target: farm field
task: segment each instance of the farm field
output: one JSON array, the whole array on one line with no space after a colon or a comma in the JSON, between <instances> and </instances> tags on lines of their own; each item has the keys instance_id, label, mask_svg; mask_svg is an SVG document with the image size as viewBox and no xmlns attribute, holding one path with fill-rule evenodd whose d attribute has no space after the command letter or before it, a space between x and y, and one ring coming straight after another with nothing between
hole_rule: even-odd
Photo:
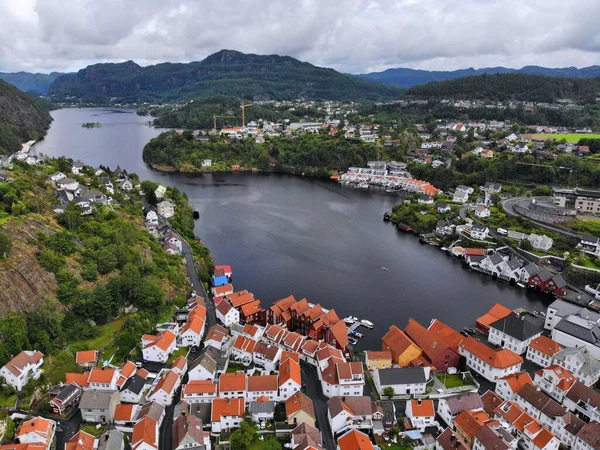
<instances>
[{"instance_id":1,"label":"farm field","mask_svg":"<svg viewBox=\"0 0 600 450\"><path fill-rule=\"evenodd\" d=\"M558 141L564 139L568 142L574 143L578 143L580 139L584 138L589 139L600 139L600 134L596 133L592 133L588 134L533 134L532 137L538 139L542 139L546 140L549 139L553 139Z\"/></svg>"}]
</instances>

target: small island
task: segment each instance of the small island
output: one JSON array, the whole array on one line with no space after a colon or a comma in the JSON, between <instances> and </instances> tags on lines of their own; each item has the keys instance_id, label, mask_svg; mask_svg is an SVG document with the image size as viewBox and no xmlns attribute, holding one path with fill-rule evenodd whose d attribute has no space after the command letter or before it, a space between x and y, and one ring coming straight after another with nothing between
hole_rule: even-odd
<instances>
[{"instance_id":1,"label":"small island","mask_svg":"<svg viewBox=\"0 0 600 450\"><path fill-rule=\"evenodd\" d=\"M100 128L101 126L102 125L98 122L87 122L82 124L82 127L87 128Z\"/></svg>"}]
</instances>

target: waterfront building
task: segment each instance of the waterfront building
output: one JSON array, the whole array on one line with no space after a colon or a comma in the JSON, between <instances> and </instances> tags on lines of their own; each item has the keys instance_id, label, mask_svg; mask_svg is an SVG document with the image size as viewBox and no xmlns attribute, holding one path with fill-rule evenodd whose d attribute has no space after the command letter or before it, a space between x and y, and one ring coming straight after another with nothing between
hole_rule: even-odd
<instances>
[{"instance_id":1,"label":"waterfront building","mask_svg":"<svg viewBox=\"0 0 600 450\"><path fill-rule=\"evenodd\" d=\"M467 337L459 346L459 351L461 355L466 357L468 367L482 376L489 381L494 382L503 377L519 371L523 361L522 357L507 349L494 350L472 337Z\"/></svg>"},{"instance_id":2,"label":"waterfront building","mask_svg":"<svg viewBox=\"0 0 600 450\"><path fill-rule=\"evenodd\" d=\"M422 352L418 345L400 329L396 326L392 325L382 339L382 351L390 351L392 356L392 363L403 367L408 367L412 361L419 357L422 353ZM369 370L373 370L370 367Z\"/></svg>"},{"instance_id":3,"label":"waterfront building","mask_svg":"<svg viewBox=\"0 0 600 450\"><path fill-rule=\"evenodd\" d=\"M445 342L437 337L434 333L423 327L420 323L413 319L409 319L409 322L405 329L406 334L421 348L425 359L438 370L446 370L451 367L458 368L460 356Z\"/></svg>"},{"instance_id":4,"label":"waterfront building","mask_svg":"<svg viewBox=\"0 0 600 450\"><path fill-rule=\"evenodd\" d=\"M551 365L553 358L559 351L563 349L563 346L546 336L542 335L533 339L529 344L527 348L526 359L542 367L547 367Z\"/></svg>"},{"instance_id":5,"label":"waterfront building","mask_svg":"<svg viewBox=\"0 0 600 450\"><path fill-rule=\"evenodd\" d=\"M403 368L377 369L373 372L373 380L380 396L384 396L384 389L388 387L394 388L395 396L402 396L421 395L425 393L430 371L429 367L401 367Z\"/></svg>"},{"instance_id":6,"label":"waterfront building","mask_svg":"<svg viewBox=\"0 0 600 450\"><path fill-rule=\"evenodd\" d=\"M392 368L392 355L391 351L372 351L370 350L365 352L365 364L370 372L376 368L382 369L385 368Z\"/></svg>"},{"instance_id":7,"label":"waterfront building","mask_svg":"<svg viewBox=\"0 0 600 450\"><path fill-rule=\"evenodd\" d=\"M511 314L491 324L489 330L488 341L493 344L498 345L511 350L520 355L526 352L529 344L536 338L540 336L543 330L543 321L537 317L527 316L519 316Z\"/></svg>"}]
</instances>

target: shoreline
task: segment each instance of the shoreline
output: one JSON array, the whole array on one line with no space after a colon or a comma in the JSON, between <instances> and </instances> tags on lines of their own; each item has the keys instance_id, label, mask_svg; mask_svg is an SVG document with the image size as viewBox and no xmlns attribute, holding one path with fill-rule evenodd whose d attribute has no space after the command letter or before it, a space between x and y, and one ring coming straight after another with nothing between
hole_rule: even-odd
<instances>
[{"instance_id":1,"label":"shoreline","mask_svg":"<svg viewBox=\"0 0 600 450\"><path fill-rule=\"evenodd\" d=\"M290 166L284 167L280 166L268 170L255 168L251 169L241 168L237 170L230 169L226 170L198 170L194 168L196 170L183 170L170 166L149 163L144 161L145 164L153 170L164 173L176 173L190 175L197 175L223 173L225 174L238 173L265 173L288 174L314 178L329 179L330 175L329 171L323 174L314 172L316 172L323 169L307 168L299 168Z\"/></svg>"}]
</instances>

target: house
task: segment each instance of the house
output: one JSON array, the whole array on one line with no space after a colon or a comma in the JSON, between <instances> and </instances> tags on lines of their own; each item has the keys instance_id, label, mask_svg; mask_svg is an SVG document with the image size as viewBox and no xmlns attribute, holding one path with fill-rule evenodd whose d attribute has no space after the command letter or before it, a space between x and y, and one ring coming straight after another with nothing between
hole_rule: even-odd
<instances>
[{"instance_id":1,"label":"house","mask_svg":"<svg viewBox=\"0 0 600 450\"><path fill-rule=\"evenodd\" d=\"M202 420L192 414L181 414L175 418L172 427L172 444L171 448L174 450L181 450L189 448L202 448L211 449L210 433L204 431Z\"/></svg>"},{"instance_id":2,"label":"house","mask_svg":"<svg viewBox=\"0 0 600 450\"><path fill-rule=\"evenodd\" d=\"M216 314L218 319L222 322L225 327L231 327L232 324L240 322L240 314L238 310L232 307L228 301L221 301L216 308Z\"/></svg>"},{"instance_id":3,"label":"house","mask_svg":"<svg viewBox=\"0 0 600 450\"><path fill-rule=\"evenodd\" d=\"M489 330L488 341L493 344L498 345L511 350L517 354L521 355L526 352L529 344L536 338L540 336L543 330L543 320L529 315L519 316L511 314L491 324Z\"/></svg>"},{"instance_id":4,"label":"house","mask_svg":"<svg viewBox=\"0 0 600 450\"><path fill-rule=\"evenodd\" d=\"M570 315L564 318L556 325L552 331L552 339L566 347L581 347L586 349L593 358L600 359L600 314L593 311L582 309L578 313Z\"/></svg>"},{"instance_id":5,"label":"house","mask_svg":"<svg viewBox=\"0 0 600 450\"><path fill-rule=\"evenodd\" d=\"M57 187L57 188L65 190L74 192L75 191L79 188L79 184L76 180L69 178L63 178L59 179L55 182Z\"/></svg>"},{"instance_id":6,"label":"house","mask_svg":"<svg viewBox=\"0 0 600 450\"><path fill-rule=\"evenodd\" d=\"M177 338L176 334L169 330L165 330L157 335L142 335L142 350L143 358L149 361L160 362L164 363L176 349Z\"/></svg>"},{"instance_id":7,"label":"house","mask_svg":"<svg viewBox=\"0 0 600 450\"><path fill-rule=\"evenodd\" d=\"M370 350L365 352L365 364L370 372L376 368L380 369L391 368L392 366L392 355L391 351L372 351Z\"/></svg>"},{"instance_id":8,"label":"house","mask_svg":"<svg viewBox=\"0 0 600 450\"><path fill-rule=\"evenodd\" d=\"M577 381L577 378L572 373L558 365L552 365L535 372L534 384L545 392L557 401L562 403L566 394Z\"/></svg>"},{"instance_id":9,"label":"house","mask_svg":"<svg viewBox=\"0 0 600 450\"><path fill-rule=\"evenodd\" d=\"M189 380L216 380L218 373L224 373L227 369L229 359L225 353L215 347L207 346L199 358L196 359L190 366L188 373Z\"/></svg>"},{"instance_id":10,"label":"house","mask_svg":"<svg viewBox=\"0 0 600 450\"><path fill-rule=\"evenodd\" d=\"M247 376L243 371L238 373L225 373L220 376L218 382L219 389L218 390L220 398L233 398L246 397L247 389Z\"/></svg>"},{"instance_id":11,"label":"house","mask_svg":"<svg viewBox=\"0 0 600 450\"><path fill-rule=\"evenodd\" d=\"M503 377L497 380L495 392L504 400L515 400L517 394L526 384L533 385L534 383L528 372L518 372Z\"/></svg>"},{"instance_id":12,"label":"house","mask_svg":"<svg viewBox=\"0 0 600 450\"><path fill-rule=\"evenodd\" d=\"M578 148L578 156L583 157L591 155L591 152L589 146L580 145Z\"/></svg>"},{"instance_id":13,"label":"house","mask_svg":"<svg viewBox=\"0 0 600 450\"><path fill-rule=\"evenodd\" d=\"M121 389L119 393L120 401L127 403L139 403L146 388L146 379L141 373L136 373L125 382Z\"/></svg>"},{"instance_id":14,"label":"house","mask_svg":"<svg viewBox=\"0 0 600 450\"><path fill-rule=\"evenodd\" d=\"M164 196L166 192L166 187L159 185L155 191L155 195L158 200L161 200Z\"/></svg>"},{"instance_id":15,"label":"house","mask_svg":"<svg viewBox=\"0 0 600 450\"><path fill-rule=\"evenodd\" d=\"M592 312L578 305L561 299L557 299L549 305L547 309L544 327L547 330L553 330L556 325L564 318L572 314L578 314L584 316L584 317L589 315L588 311ZM585 309L585 311L581 310Z\"/></svg>"},{"instance_id":16,"label":"house","mask_svg":"<svg viewBox=\"0 0 600 450\"><path fill-rule=\"evenodd\" d=\"M600 256L600 237L585 235L587 236L582 236L578 247L582 248L585 252L596 256Z\"/></svg>"},{"instance_id":17,"label":"house","mask_svg":"<svg viewBox=\"0 0 600 450\"><path fill-rule=\"evenodd\" d=\"M159 424L157 420L150 416L144 416L142 419L135 423L130 443L132 450L157 450L159 445Z\"/></svg>"},{"instance_id":18,"label":"house","mask_svg":"<svg viewBox=\"0 0 600 450\"><path fill-rule=\"evenodd\" d=\"M585 422L571 412L568 412L562 416L557 416L550 430L565 446L573 447L574 442L578 433L582 429L585 424Z\"/></svg>"},{"instance_id":19,"label":"house","mask_svg":"<svg viewBox=\"0 0 600 450\"><path fill-rule=\"evenodd\" d=\"M556 417L563 416L566 412L565 408L558 403L544 392L534 385L526 385L517 393L516 400L517 404L522 408L530 415L541 422L542 425L550 429Z\"/></svg>"},{"instance_id":20,"label":"house","mask_svg":"<svg viewBox=\"0 0 600 450\"><path fill-rule=\"evenodd\" d=\"M56 423L52 420L46 419L38 416L22 423L16 432L15 437L22 446L13 445L8 447L7 450L27 450L28 448L40 450L51 448L54 439L56 428Z\"/></svg>"},{"instance_id":21,"label":"house","mask_svg":"<svg viewBox=\"0 0 600 450\"><path fill-rule=\"evenodd\" d=\"M471 237L478 240L486 240L489 235L489 228L483 225L477 224L473 224L472 228L471 229Z\"/></svg>"},{"instance_id":22,"label":"house","mask_svg":"<svg viewBox=\"0 0 600 450\"><path fill-rule=\"evenodd\" d=\"M351 429L344 434L338 438L337 450L373 450L374 447L368 435L362 432L355 429Z\"/></svg>"},{"instance_id":23,"label":"house","mask_svg":"<svg viewBox=\"0 0 600 450\"><path fill-rule=\"evenodd\" d=\"M506 402L495 411L495 415L503 421L503 426L520 440L521 447L528 450L557 450L561 442L537 420L522 409L519 405L514 402Z\"/></svg>"},{"instance_id":24,"label":"house","mask_svg":"<svg viewBox=\"0 0 600 450\"><path fill-rule=\"evenodd\" d=\"M529 287L538 289L544 292L553 294L558 296L562 296L566 294L566 282L561 274L554 275L545 269L540 269L540 272L532 276L528 281Z\"/></svg>"},{"instance_id":25,"label":"house","mask_svg":"<svg viewBox=\"0 0 600 450\"><path fill-rule=\"evenodd\" d=\"M451 211L451 206L446 203L439 203L437 207L437 212L442 214L447 213Z\"/></svg>"},{"instance_id":26,"label":"house","mask_svg":"<svg viewBox=\"0 0 600 450\"><path fill-rule=\"evenodd\" d=\"M265 398L269 401L273 402L278 400L278 379L277 375L256 375L248 377L246 396L248 402L254 402L261 398Z\"/></svg>"},{"instance_id":27,"label":"house","mask_svg":"<svg viewBox=\"0 0 600 450\"><path fill-rule=\"evenodd\" d=\"M496 302L489 312L479 317L476 321L476 328L483 332L483 333L488 334L490 325L495 322L511 314L512 314L512 310Z\"/></svg>"},{"instance_id":28,"label":"house","mask_svg":"<svg viewBox=\"0 0 600 450\"><path fill-rule=\"evenodd\" d=\"M598 450L600 447L600 422L591 422L584 425L577 434L573 446L573 450Z\"/></svg>"},{"instance_id":29,"label":"house","mask_svg":"<svg viewBox=\"0 0 600 450\"><path fill-rule=\"evenodd\" d=\"M328 409L328 418L332 434L335 436L348 430L353 428L365 431L372 430L374 425L373 420L381 420L382 414L375 401L369 396L339 397L336 396L331 398L327 403Z\"/></svg>"},{"instance_id":30,"label":"house","mask_svg":"<svg viewBox=\"0 0 600 450\"><path fill-rule=\"evenodd\" d=\"M324 395L329 397L338 396L360 396L363 394L365 381L363 370L362 363L358 362L346 362L340 358L332 357L327 360L326 366L318 372L321 382ZM294 379L299 380L299 373ZM293 383L294 388L298 385Z\"/></svg>"},{"instance_id":31,"label":"house","mask_svg":"<svg viewBox=\"0 0 600 450\"><path fill-rule=\"evenodd\" d=\"M89 350L87 351L80 351L76 352L76 362L79 366L87 368L94 367L98 359L98 350Z\"/></svg>"},{"instance_id":32,"label":"house","mask_svg":"<svg viewBox=\"0 0 600 450\"><path fill-rule=\"evenodd\" d=\"M84 431L79 431L71 437L65 444L65 450L93 450L97 448L96 437Z\"/></svg>"},{"instance_id":33,"label":"house","mask_svg":"<svg viewBox=\"0 0 600 450\"><path fill-rule=\"evenodd\" d=\"M212 403L212 399L217 398L217 383L211 380L190 380L187 384L183 385L182 394L182 400L183 400L190 404L199 403Z\"/></svg>"},{"instance_id":34,"label":"house","mask_svg":"<svg viewBox=\"0 0 600 450\"><path fill-rule=\"evenodd\" d=\"M486 218L490 217L491 213L489 209L483 205L477 205L475 208L475 215L479 218Z\"/></svg>"},{"instance_id":35,"label":"house","mask_svg":"<svg viewBox=\"0 0 600 450\"><path fill-rule=\"evenodd\" d=\"M214 324L208 331L204 343L206 347L211 346L220 350L224 344L228 341L229 337L229 333L227 329L222 326L218 324Z\"/></svg>"},{"instance_id":36,"label":"house","mask_svg":"<svg viewBox=\"0 0 600 450\"><path fill-rule=\"evenodd\" d=\"M450 235L454 233L454 229L453 226L447 221L442 219L437 222L435 231L437 234L444 235Z\"/></svg>"},{"instance_id":37,"label":"house","mask_svg":"<svg viewBox=\"0 0 600 450\"><path fill-rule=\"evenodd\" d=\"M300 390L292 395L285 401L286 421L289 425L300 425L304 423L314 427L316 422L316 417L313 403L311 399Z\"/></svg>"},{"instance_id":38,"label":"house","mask_svg":"<svg viewBox=\"0 0 600 450\"><path fill-rule=\"evenodd\" d=\"M71 168L71 172L75 174L80 175L85 166L82 162L76 162L72 164Z\"/></svg>"},{"instance_id":39,"label":"house","mask_svg":"<svg viewBox=\"0 0 600 450\"><path fill-rule=\"evenodd\" d=\"M55 172L54 174L50 175L50 180L55 182L59 180L67 178L65 174L59 171L60 172Z\"/></svg>"},{"instance_id":40,"label":"house","mask_svg":"<svg viewBox=\"0 0 600 450\"><path fill-rule=\"evenodd\" d=\"M265 421L273 420L274 418L277 402L273 401L269 401L266 396L260 396L256 401L248 402L248 410L252 418L252 420L258 423Z\"/></svg>"},{"instance_id":41,"label":"house","mask_svg":"<svg viewBox=\"0 0 600 450\"><path fill-rule=\"evenodd\" d=\"M83 392L80 400L79 407L84 422L93 423L112 423L116 407L120 402L118 390L88 390Z\"/></svg>"},{"instance_id":42,"label":"house","mask_svg":"<svg viewBox=\"0 0 600 450\"><path fill-rule=\"evenodd\" d=\"M483 410L483 403L479 393L467 393L465 394L461 394L439 399L437 413L447 426L451 427L458 414L464 410L475 411Z\"/></svg>"},{"instance_id":43,"label":"house","mask_svg":"<svg viewBox=\"0 0 600 450\"><path fill-rule=\"evenodd\" d=\"M254 340L238 334L231 348L231 357L245 365L249 365L253 360L253 351L257 344L258 343Z\"/></svg>"},{"instance_id":44,"label":"house","mask_svg":"<svg viewBox=\"0 0 600 450\"><path fill-rule=\"evenodd\" d=\"M252 359L255 364L261 367L270 372L275 370L281 356L282 350L277 346L273 345L260 341L255 345L252 355Z\"/></svg>"},{"instance_id":45,"label":"house","mask_svg":"<svg viewBox=\"0 0 600 450\"><path fill-rule=\"evenodd\" d=\"M161 376L158 382L148 396L146 400L155 402L165 406L171 406L175 394L181 383L181 376L173 370L169 370Z\"/></svg>"},{"instance_id":46,"label":"house","mask_svg":"<svg viewBox=\"0 0 600 450\"><path fill-rule=\"evenodd\" d=\"M585 417L590 420L600 421L600 393L591 387L589 387L578 381L576 381L568 391L563 400L563 405L570 411L575 413L581 417Z\"/></svg>"},{"instance_id":47,"label":"house","mask_svg":"<svg viewBox=\"0 0 600 450\"><path fill-rule=\"evenodd\" d=\"M322 450L322 439L321 432L313 426L307 423L301 423L291 431L291 448L295 450Z\"/></svg>"},{"instance_id":48,"label":"house","mask_svg":"<svg viewBox=\"0 0 600 450\"><path fill-rule=\"evenodd\" d=\"M428 399L422 400L408 400L406 404L405 413L406 417L411 421L412 427L420 431L424 431L426 427L435 426L435 409L433 400Z\"/></svg>"},{"instance_id":49,"label":"house","mask_svg":"<svg viewBox=\"0 0 600 450\"><path fill-rule=\"evenodd\" d=\"M66 384L52 388L49 392L49 403L52 409L52 412L57 415L63 415L77 406L82 394L82 390L81 387L74 383Z\"/></svg>"},{"instance_id":50,"label":"house","mask_svg":"<svg viewBox=\"0 0 600 450\"><path fill-rule=\"evenodd\" d=\"M527 347L526 359L542 367L547 367L551 365L554 357L564 347L545 335L540 335L532 340Z\"/></svg>"},{"instance_id":51,"label":"house","mask_svg":"<svg viewBox=\"0 0 600 450\"><path fill-rule=\"evenodd\" d=\"M22 351L0 368L0 376L4 377L5 383L13 387L20 392L30 379L38 379L42 372L41 367L44 361L44 355L38 351Z\"/></svg>"},{"instance_id":52,"label":"house","mask_svg":"<svg viewBox=\"0 0 600 450\"><path fill-rule=\"evenodd\" d=\"M279 378L278 380L279 396L280 401L285 401L295 393L300 391L302 386L300 364L294 359L292 358L282 359L279 369ZM338 378L341 382L340 375L344 376L344 372L338 374ZM362 376L362 369L361 374Z\"/></svg>"},{"instance_id":53,"label":"house","mask_svg":"<svg viewBox=\"0 0 600 450\"><path fill-rule=\"evenodd\" d=\"M420 195L418 199L418 204L434 205L434 201L433 197L426 195Z\"/></svg>"},{"instance_id":54,"label":"house","mask_svg":"<svg viewBox=\"0 0 600 450\"><path fill-rule=\"evenodd\" d=\"M139 374L143 379L147 378L149 373L144 369L140 369L139 372L134 362L128 361L119 369L118 378L116 384L118 388L122 388L128 379L132 378L135 374Z\"/></svg>"},{"instance_id":55,"label":"house","mask_svg":"<svg viewBox=\"0 0 600 450\"><path fill-rule=\"evenodd\" d=\"M454 193L453 196L453 201L459 203L466 203L469 199L469 193L460 189L457 188Z\"/></svg>"},{"instance_id":56,"label":"house","mask_svg":"<svg viewBox=\"0 0 600 450\"><path fill-rule=\"evenodd\" d=\"M437 337L434 333L429 331L414 319L409 319L409 323L405 328L405 332L422 351L423 357L438 370L446 370L451 367L458 368L460 356L445 342Z\"/></svg>"},{"instance_id":57,"label":"house","mask_svg":"<svg viewBox=\"0 0 600 450\"><path fill-rule=\"evenodd\" d=\"M212 433L219 433L238 427L244 417L245 411L245 398L242 397L238 398L215 398L212 403L211 417Z\"/></svg>"},{"instance_id":58,"label":"house","mask_svg":"<svg viewBox=\"0 0 600 450\"><path fill-rule=\"evenodd\" d=\"M514 437L501 428L496 428L485 425L475 433L472 450L508 450L516 448L516 442L513 446L504 438L507 437L512 441L516 441Z\"/></svg>"},{"instance_id":59,"label":"house","mask_svg":"<svg viewBox=\"0 0 600 450\"><path fill-rule=\"evenodd\" d=\"M527 238L527 239L535 250L547 251L551 249L553 244L553 239L545 235L539 235L531 233Z\"/></svg>"},{"instance_id":60,"label":"house","mask_svg":"<svg viewBox=\"0 0 600 450\"><path fill-rule=\"evenodd\" d=\"M120 183L120 189L127 192L131 191L133 188L133 183L128 179L127 179Z\"/></svg>"},{"instance_id":61,"label":"house","mask_svg":"<svg viewBox=\"0 0 600 450\"><path fill-rule=\"evenodd\" d=\"M450 428L446 428L436 439L435 450L469 450L462 438Z\"/></svg>"},{"instance_id":62,"label":"house","mask_svg":"<svg viewBox=\"0 0 600 450\"><path fill-rule=\"evenodd\" d=\"M483 410L475 411L463 410L457 417L454 422L454 428L457 434L466 444L471 449L476 433L484 426L488 423L492 422L489 415Z\"/></svg>"},{"instance_id":63,"label":"house","mask_svg":"<svg viewBox=\"0 0 600 450\"><path fill-rule=\"evenodd\" d=\"M217 297L221 297L233 294L234 290L233 289L233 285L231 284L226 284L228 285L217 286L213 286L211 289L213 296Z\"/></svg>"},{"instance_id":64,"label":"house","mask_svg":"<svg viewBox=\"0 0 600 450\"><path fill-rule=\"evenodd\" d=\"M426 390L426 386L429 375L429 368L421 367L400 367L402 368L380 369L376 369L373 373L373 380L380 396L384 395L383 390L389 387L393 388L396 396L407 396L424 394Z\"/></svg>"},{"instance_id":65,"label":"house","mask_svg":"<svg viewBox=\"0 0 600 450\"><path fill-rule=\"evenodd\" d=\"M174 216L175 212L175 204L169 199L162 201L156 205L158 215L167 218Z\"/></svg>"},{"instance_id":66,"label":"house","mask_svg":"<svg viewBox=\"0 0 600 450\"><path fill-rule=\"evenodd\" d=\"M519 371L523 361L522 357L507 349L494 350L472 337L468 337L459 344L459 353L466 358L467 366L488 380L494 382L503 377Z\"/></svg>"},{"instance_id":67,"label":"house","mask_svg":"<svg viewBox=\"0 0 600 450\"><path fill-rule=\"evenodd\" d=\"M407 334L396 326L392 325L382 339L382 351L391 351L392 357L392 363L400 366L401 367L408 367L411 361L419 357L422 353L421 349L418 346ZM369 370L373 370L370 367Z\"/></svg>"},{"instance_id":68,"label":"house","mask_svg":"<svg viewBox=\"0 0 600 450\"><path fill-rule=\"evenodd\" d=\"M591 386L595 384L600 377L600 361L592 356L586 347L575 348L577 347L567 347L558 352L553 359L553 364L556 364L568 370L576 376L578 380L587 386Z\"/></svg>"},{"instance_id":69,"label":"house","mask_svg":"<svg viewBox=\"0 0 600 450\"><path fill-rule=\"evenodd\" d=\"M200 308L202 309L197 314L195 309L194 314L190 314L190 318L181 329L177 338L177 346L180 347L198 346L200 345L205 328L205 320L206 312L204 308Z\"/></svg>"},{"instance_id":70,"label":"house","mask_svg":"<svg viewBox=\"0 0 600 450\"><path fill-rule=\"evenodd\" d=\"M534 263L532 262L525 266L520 269L520 274L519 278L521 282L528 283L529 279L534 275L540 272L541 269Z\"/></svg>"}]
</instances>

